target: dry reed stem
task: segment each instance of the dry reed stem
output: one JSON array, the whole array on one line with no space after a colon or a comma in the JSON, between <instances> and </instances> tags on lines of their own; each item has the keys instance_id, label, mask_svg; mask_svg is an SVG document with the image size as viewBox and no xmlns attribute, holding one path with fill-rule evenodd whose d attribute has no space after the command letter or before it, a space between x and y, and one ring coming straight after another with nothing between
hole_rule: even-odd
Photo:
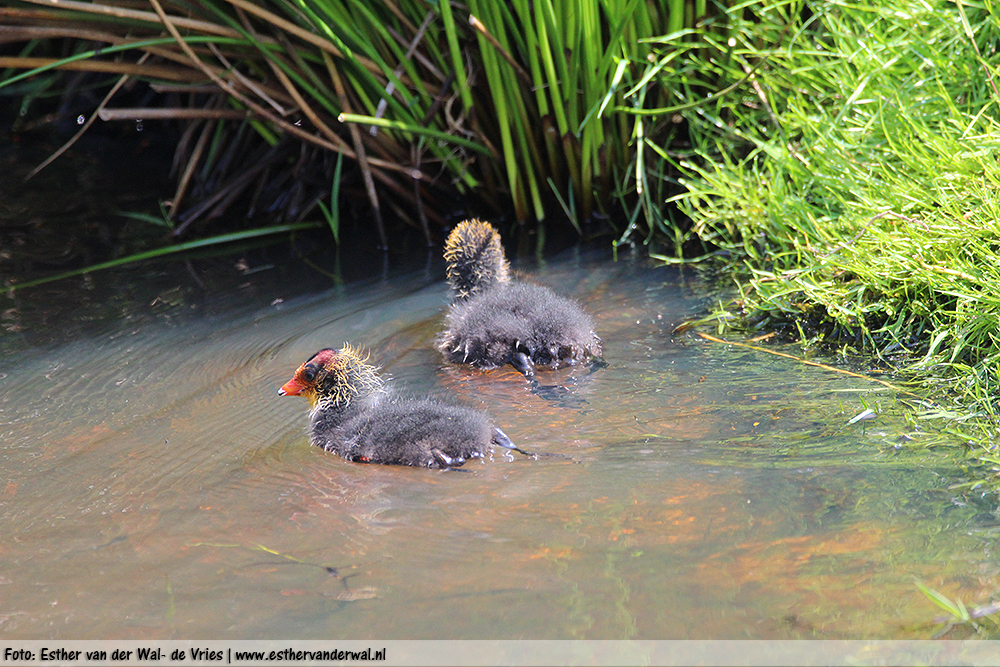
<instances>
[{"instance_id":1,"label":"dry reed stem","mask_svg":"<svg viewBox=\"0 0 1000 667\"><path fill-rule=\"evenodd\" d=\"M187 191L193 174L215 127L216 123L211 120L205 124L178 183L174 196L170 205L170 218L176 217ZM219 109L225 101L224 96L217 93L214 101L215 111Z\"/></svg>"},{"instance_id":2,"label":"dry reed stem","mask_svg":"<svg viewBox=\"0 0 1000 667\"><path fill-rule=\"evenodd\" d=\"M118 62L94 60L82 60L66 62L59 62L63 59L32 57L0 57L0 68L23 69L33 69L47 67L54 69L150 77L185 82L192 81L194 72L189 69L183 70L174 67Z\"/></svg>"},{"instance_id":3,"label":"dry reed stem","mask_svg":"<svg viewBox=\"0 0 1000 667\"><path fill-rule=\"evenodd\" d=\"M96 42L104 42L114 44L123 43L129 41L120 35L97 30L75 27L51 26L44 27L36 26L22 26L0 25L0 44L12 43L37 39L70 38ZM5 12L0 11L0 21L5 16Z\"/></svg>"},{"instance_id":4,"label":"dry reed stem","mask_svg":"<svg viewBox=\"0 0 1000 667\"><path fill-rule=\"evenodd\" d=\"M390 35L401 45L406 46L407 50L404 56L404 60L410 60L417 51L417 47L422 40L435 15L433 11L429 11L413 39L408 44L394 30L389 30ZM374 117L379 118L383 116L388 105L387 98L391 96L395 89L395 82L390 80L385 87L385 96L379 100ZM394 76L400 80L405 72L404 65L402 61L394 70ZM377 135L378 126L370 126L369 133L373 136Z\"/></svg>"},{"instance_id":5,"label":"dry reed stem","mask_svg":"<svg viewBox=\"0 0 1000 667\"><path fill-rule=\"evenodd\" d=\"M401 45L412 44L416 44L423 40L424 34L426 30L437 16L433 10L429 10L424 21L412 40L408 41L391 26L387 25L385 30ZM445 81L448 77L420 50L414 50L411 54L408 49L407 58L412 57L421 65L439 82ZM429 89L431 84L427 81L423 81L424 85Z\"/></svg>"},{"instance_id":6,"label":"dry reed stem","mask_svg":"<svg viewBox=\"0 0 1000 667\"><path fill-rule=\"evenodd\" d=\"M233 109L213 109L182 107L170 108L157 108L144 107L140 108L103 108L99 114L102 121L114 121L140 119L221 119L242 120L247 118L251 115L250 111Z\"/></svg>"},{"instance_id":7,"label":"dry reed stem","mask_svg":"<svg viewBox=\"0 0 1000 667\"><path fill-rule=\"evenodd\" d=\"M76 133L71 138L52 154L30 172L24 179L26 181L30 179L68 150L89 128L97 118L101 115L105 108L105 106L129 79L128 75L123 75L105 96L91 115ZM136 63L138 65L142 65L150 54L144 53Z\"/></svg>"},{"instance_id":8,"label":"dry reed stem","mask_svg":"<svg viewBox=\"0 0 1000 667\"><path fill-rule=\"evenodd\" d=\"M209 44L209 47L212 52L225 67L227 72L259 97L269 104L273 109L283 117L288 116L291 112L279 103L260 86L255 82L244 75L233 65L229 61L221 51L213 44Z\"/></svg>"},{"instance_id":9,"label":"dry reed stem","mask_svg":"<svg viewBox=\"0 0 1000 667\"><path fill-rule=\"evenodd\" d=\"M337 146L298 127L273 114L251 99L237 90L228 82L222 79L217 75L199 59L189 45L185 42L170 18L165 13L158 0L150 0L168 30L193 63L207 75L224 91L276 125L287 132L308 142L322 146L332 151L338 151Z\"/></svg>"},{"instance_id":10,"label":"dry reed stem","mask_svg":"<svg viewBox=\"0 0 1000 667\"><path fill-rule=\"evenodd\" d=\"M266 60L277 79L296 103L298 107L321 133L340 147L341 152L348 148L343 138L336 134L319 116L298 90L293 83L276 63L277 56Z\"/></svg>"},{"instance_id":11,"label":"dry reed stem","mask_svg":"<svg viewBox=\"0 0 1000 667\"><path fill-rule=\"evenodd\" d=\"M876 383L901 393L918 398L922 397L900 388L888 382L850 371L825 364L809 361L793 355L761 347L719 338L700 332L696 332L701 338L717 343L731 345L765 353L789 359L805 365L813 366L829 371L866 380L870 382Z\"/></svg>"},{"instance_id":12,"label":"dry reed stem","mask_svg":"<svg viewBox=\"0 0 1000 667\"><path fill-rule=\"evenodd\" d=\"M531 77L513 57L487 29L484 24L473 15L469 14L469 24L478 31L496 51L500 55L505 59L529 90L533 89L534 83Z\"/></svg>"},{"instance_id":13,"label":"dry reed stem","mask_svg":"<svg viewBox=\"0 0 1000 667\"><path fill-rule=\"evenodd\" d=\"M34 4L62 9L93 13L131 20L145 21L158 24L164 22L158 13L131 9L110 5L106 5L75 0L24 0ZM237 31L212 23L173 15L170 20L174 26L206 33L238 39L242 36Z\"/></svg>"},{"instance_id":14,"label":"dry reed stem","mask_svg":"<svg viewBox=\"0 0 1000 667\"><path fill-rule=\"evenodd\" d=\"M212 94L218 92L217 86L209 84L194 85L184 84L172 84L152 82L148 85L154 92L162 94L177 93L200 94Z\"/></svg>"},{"instance_id":15,"label":"dry reed stem","mask_svg":"<svg viewBox=\"0 0 1000 667\"><path fill-rule=\"evenodd\" d=\"M382 247L387 247L388 243L381 212L381 207L360 131L356 124L352 123L348 126L358 159L358 164L361 169L368 197L373 209L374 216ZM341 78L330 56L324 53L323 58L344 112L350 112L350 102Z\"/></svg>"},{"instance_id":16,"label":"dry reed stem","mask_svg":"<svg viewBox=\"0 0 1000 667\"><path fill-rule=\"evenodd\" d=\"M262 19L281 30L291 34L306 42L315 46L322 51L341 58L345 58L344 54L329 41L322 37L307 31L294 24L256 5L244 0L224 0L228 3ZM381 69L372 61L353 53L352 58L374 75L381 76Z\"/></svg>"},{"instance_id":17,"label":"dry reed stem","mask_svg":"<svg viewBox=\"0 0 1000 667\"><path fill-rule=\"evenodd\" d=\"M232 194L233 190L242 190L259 173L272 164L274 160L274 151L272 150L270 156L256 162L247 170L243 172L225 186L219 188L211 196L200 202L192 209L186 212L186 219L173 231L172 236L177 237L183 234L189 226L199 219L207 211Z\"/></svg>"}]
</instances>

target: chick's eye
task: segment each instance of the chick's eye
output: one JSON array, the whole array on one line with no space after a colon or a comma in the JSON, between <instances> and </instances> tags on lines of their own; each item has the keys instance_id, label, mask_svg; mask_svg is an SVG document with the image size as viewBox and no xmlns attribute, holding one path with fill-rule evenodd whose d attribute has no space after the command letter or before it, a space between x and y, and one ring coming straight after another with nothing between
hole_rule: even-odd
<instances>
[{"instance_id":1,"label":"chick's eye","mask_svg":"<svg viewBox=\"0 0 1000 667\"><path fill-rule=\"evenodd\" d=\"M302 373L303 378L307 381L310 382L314 381L317 374L318 370L314 365L306 365L303 370Z\"/></svg>"}]
</instances>

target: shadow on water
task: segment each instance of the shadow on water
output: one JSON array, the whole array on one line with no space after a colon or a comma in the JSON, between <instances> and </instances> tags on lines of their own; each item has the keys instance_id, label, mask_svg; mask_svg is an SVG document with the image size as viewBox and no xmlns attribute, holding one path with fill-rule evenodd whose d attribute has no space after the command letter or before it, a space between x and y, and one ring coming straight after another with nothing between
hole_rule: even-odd
<instances>
[{"instance_id":1,"label":"shadow on water","mask_svg":"<svg viewBox=\"0 0 1000 667\"><path fill-rule=\"evenodd\" d=\"M0 542L0 634L9 638L895 638L927 636L934 609L913 584L914 577L953 597L980 600L995 592L994 514L947 488L959 475L951 455L931 447L943 437L915 429L897 398L881 387L768 355L670 332L712 302L713 292L695 276L629 259L613 262L601 252L573 251L540 266L524 267L534 280L571 292L595 317L605 348L606 368L574 367L541 374L535 389L512 367L487 373L445 365L432 346L448 296L439 264L311 294L303 282L260 274L232 297L193 307L185 286L174 303L151 303L155 316L106 319L62 342L24 332L3 347L0 407L0 516L7 538ZM447 398L487 410L518 446L544 455L537 460L501 453L466 466L467 474L349 463L307 445L305 402L277 396L276 390L315 350L348 342L364 345L404 392ZM875 420L847 425L865 403L881 409ZM134 273L121 272L101 279L143 288ZM163 288L162 268L149 277Z\"/></svg>"}]
</instances>

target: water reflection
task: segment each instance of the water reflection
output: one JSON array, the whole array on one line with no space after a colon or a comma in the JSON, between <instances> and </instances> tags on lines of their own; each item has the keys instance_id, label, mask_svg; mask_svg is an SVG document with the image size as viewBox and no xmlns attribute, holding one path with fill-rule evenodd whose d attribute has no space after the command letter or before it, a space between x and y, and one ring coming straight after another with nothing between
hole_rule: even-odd
<instances>
[{"instance_id":1,"label":"water reflection","mask_svg":"<svg viewBox=\"0 0 1000 667\"><path fill-rule=\"evenodd\" d=\"M571 291L594 316L606 347L607 368L571 367L542 375L545 385L567 387L572 402L538 394L513 368L486 373L443 365L431 344L448 298L446 286L426 269L300 297L288 283L250 308L246 299L188 316L120 323L69 343L28 348L4 357L0 421L0 515L8 537L0 542L1 631L6 637L99 638L877 638L923 637L934 609L912 584L914 579L971 602L994 591L989 514L946 489L957 472L951 455L925 446L944 436L917 431L891 393L863 381L756 352L671 334L674 325L702 311L713 293L692 275L592 253L571 253L532 269L535 280ZM307 445L305 402L278 398L276 389L313 351L345 342L364 344L404 392L447 397L488 411L518 445L550 456L535 460L498 453L457 473L352 464ZM849 425L862 400L882 410L875 420Z\"/></svg>"}]
</instances>

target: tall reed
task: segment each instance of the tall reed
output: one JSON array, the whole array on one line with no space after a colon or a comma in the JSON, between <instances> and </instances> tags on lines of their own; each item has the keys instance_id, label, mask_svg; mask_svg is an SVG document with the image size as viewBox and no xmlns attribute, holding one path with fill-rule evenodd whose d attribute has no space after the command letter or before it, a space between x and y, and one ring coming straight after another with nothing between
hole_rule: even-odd
<instances>
[{"instance_id":1,"label":"tall reed","mask_svg":"<svg viewBox=\"0 0 1000 667\"><path fill-rule=\"evenodd\" d=\"M711 18L703 0L514 0L505 4L472 0L466 5L415 0L154 0L128 4L63 0L13 0L0 9L0 41L20 44L17 55L0 58L0 87L28 95L65 82L55 72L84 70L126 86L137 80L147 81L160 96L144 108L117 108L112 94L95 110L103 119L174 118L187 124L178 155L178 187L167 213L177 221L174 236L183 236L236 201L274 191L285 222L299 222L327 201L337 153L348 160L354 191L364 193L383 244L388 242L382 211L390 209L432 237L432 227L443 222L441 203L460 195L483 201L495 211L512 206L516 220L526 222L564 214L577 229L595 214L636 203L634 179L642 180L644 138L659 132L639 111L670 104L675 89L635 85L683 39L660 39ZM296 156L288 142L304 147Z\"/></svg>"}]
</instances>

